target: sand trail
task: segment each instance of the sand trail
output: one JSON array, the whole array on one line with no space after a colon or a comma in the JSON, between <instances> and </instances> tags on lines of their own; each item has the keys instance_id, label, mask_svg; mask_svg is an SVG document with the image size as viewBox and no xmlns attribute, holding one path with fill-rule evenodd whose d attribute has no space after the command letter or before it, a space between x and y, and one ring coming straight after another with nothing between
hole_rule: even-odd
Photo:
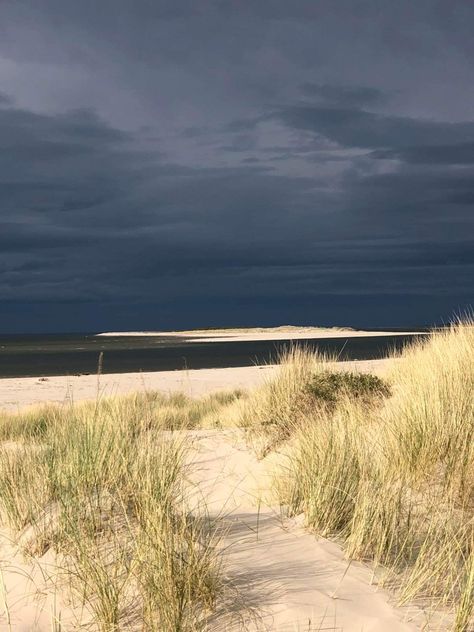
<instances>
[{"instance_id":1,"label":"sand trail","mask_svg":"<svg viewBox=\"0 0 474 632\"><path fill-rule=\"evenodd\" d=\"M419 612L396 608L386 592L372 583L373 575L369 568L357 562L348 563L338 545L306 533L298 520L285 519L277 506L269 504L271 473L268 460L259 461L244 446L241 435L232 431L200 431L194 433L194 454L190 474L198 486L200 499L205 501L211 516L221 516L226 525L226 531L220 546L225 553L224 571L231 588L221 613L217 613L210 628L217 631L262 630L285 632L324 630L404 632L420 629Z\"/></svg>"}]
</instances>

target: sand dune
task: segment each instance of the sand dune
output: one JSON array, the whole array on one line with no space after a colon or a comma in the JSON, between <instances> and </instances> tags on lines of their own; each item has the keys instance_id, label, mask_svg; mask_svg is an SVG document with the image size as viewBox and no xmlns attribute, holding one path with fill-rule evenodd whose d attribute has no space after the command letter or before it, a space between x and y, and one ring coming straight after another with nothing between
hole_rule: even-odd
<instances>
[{"instance_id":1,"label":"sand dune","mask_svg":"<svg viewBox=\"0 0 474 632\"><path fill-rule=\"evenodd\" d=\"M0 564L1 580L0 603L0 632L49 632L55 630L73 630L77 615L66 596L66 592L59 588L59 577L56 560L52 550L43 556L40 561L34 558L28 558L24 556L11 536L7 529L0 529Z\"/></svg>"},{"instance_id":2,"label":"sand dune","mask_svg":"<svg viewBox=\"0 0 474 632\"><path fill-rule=\"evenodd\" d=\"M426 628L426 613L416 606L397 608L392 596L378 584L377 576L369 565L345 559L342 549L336 542L317 537L305 530L303 516L289 519L274 497L272 484L275 470L286 456L276 450L264 459L258 459L245 441L242 429L226 430L187 430L186 440L189 450L186 463L189 507L195 514L203 511L222 525L222 539L219 546L223 562L224 591L217 603L207 629L216 632L312 632L318 630L332 630L352 632L411 632ZM181 391L196 396L224 389L256 387L278 370L278 366L253 367L121 374L98 376L0 379L0 408L11 409L47 402L70 402L128 393L141 390ZM62 630L77 630L77 621L86 615L74 609L58 583L57 562L51 549L42 558L25 559L18 550L21 534L14 541L5 529L0 534L1 589L0 594L0 632L12 630L46 632L56 628L60 616ZM384 374L396 359L333 363L332 368ZM430 630L444 630L449 626L433 626L430 620Z\"/></svg>"},{"instance_id":3,"label":"sand dune","mask_svg":"<svg viewBox=\"0 0 474 632\"><path fill-rule=\"evenodd\" d=\"M190 508L198 513L204 505L210 516L221 520L224 534L220 544L226 588L206 629L218 632L285 632L323 630L343 630L349 632L408 632L421 629L424 621L422 612L416 608L397 608L386 591L378 587L370 568L360 563L348 563L338 545L323 539L319 539L305 531L300 520L284 518L277 504L272 504L271 484L275 455L260 462L245 444L239 431L200 430L188 432L190 447L187 466L190 483ZM26 631L48 632L61 621L61 630L77 630L77 623L85 614L73 609L58 582L56 562L51 550L42 557L31 560L23 557L5 530L0 533L0 550L2 562L2 603L0 607L0 631Z\"/></svg>"}]
</instances>

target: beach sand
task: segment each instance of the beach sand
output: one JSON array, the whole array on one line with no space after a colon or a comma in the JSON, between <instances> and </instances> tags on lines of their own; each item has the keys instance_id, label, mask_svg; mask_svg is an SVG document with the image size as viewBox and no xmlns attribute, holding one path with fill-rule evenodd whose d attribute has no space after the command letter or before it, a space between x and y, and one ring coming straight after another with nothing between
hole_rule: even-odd
<instances>
[{"instance_id":1,"label":"beach sand","mask_svg":"<svg viewBox=\"0 0 474 632\"><path fill-rule=\"evenodd\" d=\"M209 515L225 520L226 532L219 546L224 553L224 570L230 590L228 599L217 612L209 628L218 632L260 631L297 632L323 630L378 632L407 632L422 629L424 614L415 607L397 608L392 597L378 585L372 569L359 562L348 562L338 544L309 533L305 530L303 516L291 519L285 518L281 508L272 496L272 476L280 455L274 454L261 461L248 448L239 430L190 432L193 443L189 464L192 479L198 486L198 504L204 502Z\"/></svg>"},{"instance_id":2,"label":"beach sand","mask_svg":"<svg viewBox=\"0 0 474 632\"><path fill-rule=\"evenodd\" d=\"M101 375L99 380L97 375L66 376L7 378L0 379L0 410L18 410L26 406L47 403L64 403L75 401L93 400L99 395L103 397L128 394L139 391L159 390L168 393L183 392L191 396L198 396L221 390L246 389L257 386L276 371L277 366L252 366L227 368L172 371L123 373ZM382 373L387 369L389 361L383 360L354 361L334 363L335 368L349 370Z\"/></svg>"}]
</instances>

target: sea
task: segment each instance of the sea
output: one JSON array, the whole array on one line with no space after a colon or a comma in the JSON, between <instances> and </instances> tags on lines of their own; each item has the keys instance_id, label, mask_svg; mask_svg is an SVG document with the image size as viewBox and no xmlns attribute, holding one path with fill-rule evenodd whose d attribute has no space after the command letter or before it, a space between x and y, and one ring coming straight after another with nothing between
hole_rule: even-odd
<instances>
[{"instance_id":1,"label":"sea","mask_svg":"<svg viewBox=\"0 0 474 632\"><path fill-rule=\"evenodd\" d=\"M341 337L318 339L263 341L234 341L194 342L184 336L179 338L164 335L154 336L98 336L94 333L66 334L0 335L0 378L15 377L94 374L99 370L103 373L116 373L236 367L274 363L283 352L291 347L304 347L341 360L366 360L379 359L398 351L429 332L418 330L418 334L388 335L373 335L365 337Z\"/></svg>"}]
</instances>

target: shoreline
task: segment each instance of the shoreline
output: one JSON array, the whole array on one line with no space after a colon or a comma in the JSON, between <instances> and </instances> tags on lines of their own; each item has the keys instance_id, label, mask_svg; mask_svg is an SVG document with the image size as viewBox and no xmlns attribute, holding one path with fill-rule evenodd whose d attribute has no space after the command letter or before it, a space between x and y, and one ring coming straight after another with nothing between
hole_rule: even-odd
<instances>
[{"instance_id":1,"label":"shoreline","mask_svg":"<svg viewBox=\"0 0 474 632\"><path fill-rule=\"evenodd\" d=\"M89 401L101 397L111 397L147 391L158 390L167 393L182 392L193 397L199 397L213 392L240 389L250 389L258 386L278 370L278 365L253 366L144 372L117 373L103 374L98 378L97 374L68 376L0 378L0 411L18 411L28 407L45 404L69 404L73 402ZM350 370L382 374L386 372L393 358L385 358L376 360L360 360L337 362L332 365L336 370Z\"/></svg>"}]
</instances>

